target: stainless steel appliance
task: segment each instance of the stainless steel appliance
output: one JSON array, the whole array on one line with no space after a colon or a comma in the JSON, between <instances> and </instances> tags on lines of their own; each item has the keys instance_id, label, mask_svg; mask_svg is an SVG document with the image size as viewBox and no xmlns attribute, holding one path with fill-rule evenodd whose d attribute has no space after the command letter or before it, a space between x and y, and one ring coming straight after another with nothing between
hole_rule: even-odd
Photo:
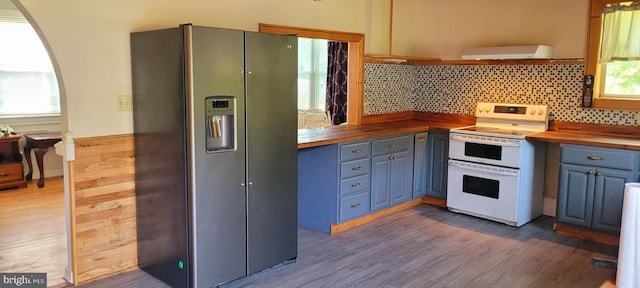
<instances>
[{"instance_id":1,"label":"stainless steel appliance","mask_svg":"<svg viewBox=\"0 0 640 288\"><path fill-rule=\"evenodd\" d=\"M297 259L297 37L193 26L188 24L176 28L131 34L135 148L138 263L140 268L174 287L211 287Z\"/></svg>"},{"instance_id":2,"label":"stainless steel appliance","mask_svg":"<svg viewBox=\"0 0 640 288\"><path fill-rule=\"evenodd\" d=\"M528 134L545 131L548 126L548 108L544 105L533 105L490 103L478 103L475 113L477 125L451 129L450 134L447 207L452 211L476 216L519 227L542 214L544 171L546 152L545 146L525 139Z\"/></svg>"}]
</instances>

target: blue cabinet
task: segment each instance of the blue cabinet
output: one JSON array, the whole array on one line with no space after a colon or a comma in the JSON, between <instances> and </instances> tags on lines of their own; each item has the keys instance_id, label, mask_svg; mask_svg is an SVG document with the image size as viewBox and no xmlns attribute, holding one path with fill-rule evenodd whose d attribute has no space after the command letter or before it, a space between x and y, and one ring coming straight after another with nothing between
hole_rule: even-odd
<instances>
[{"instance_id":1,"label":"blue cabinet","mask_svg":"<svg viewBox=\"0 0 640 288\"><path fill-rule=\"evenodd\" d=\"M321 231L325 233L330 233L331 224L336 222L338 195L338 167L339 159L338 144L299 149L298 152L298 218L299 225Z\"/></svg>"},{"instance_id":2,"label":"blue cabinet","mask_svg":"<svg viewBox=\"0 0 640 288\"><path fill-rule=\"evenodd\" d=\"M391 206L401 204L411 199L413 190L414 144L414 134L403 134L398 136L379 138L300 149L298 153L298 205L299 209L298 218L300 225L327 233L331 233L331 225L345 222Z\"/></svg>"},{"instance_id":3,"label":"blue cabinet","mask_svg":"<svg viewBox=\"0 0 640 288\"><path fill-rule=\"evenodd\" d=\"M437 198L446 199L447 191L448 164L449 144L449 135L445 132L430 132L427 140L426 157L426 187L425 192L426 196Z\"/></svg>"},{"instance_id":4,"label":"blue cabinet","mask_svg":"<svg viewBox=\"0 0 640 288\"><path fill-rule=\"evenodd\" d=\"M414 141L414 161L413 192L412 196L415 198L425 196L426 192L427 182L427 149L428 133L424 132L415 134Z\"/></svg>"},{"instance_id":5,"label":"blue cabinet","mask_svg":"<svg viewBox=\"0 0 640 288\"><path fill-rule=\"evenodd\" d=\"M578 145L562 144L561 148L557 211L556 216L559 223L569 224L611 234L619 234L622 211L624 188L625 183L637 181L638 177L639 152L617 149L591 147Z\"/></svg>"},{"instance_id":6,"label":"blue cabinet","mask_svg":"<svg viewBox=\"0 0 640 288\"><path fill-rule=\"evenodd\" d=\"M560 169L557 211L557 222L590 228L593 211L593 199L595 179L589 171L592 171L593 167L588 167L569 164L561 164Z\"/></svg>"},{"instance_id":7,"label":"blue cabinet","mask_svg":"<svg viewBox=\"0 0 640 288\"><path fill-rule=\"evenodd\" d=\"M372 166L371 173L372 177L371 184L371 211L376 211L406 202L412 198L413 185L413 134L395 137L375 139L372 144Z\"/></svg>"}]
</instances>

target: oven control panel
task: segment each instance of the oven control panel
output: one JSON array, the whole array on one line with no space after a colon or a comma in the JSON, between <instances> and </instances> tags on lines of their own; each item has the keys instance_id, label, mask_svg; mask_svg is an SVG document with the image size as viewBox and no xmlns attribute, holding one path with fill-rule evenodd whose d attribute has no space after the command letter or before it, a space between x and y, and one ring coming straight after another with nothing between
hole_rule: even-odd
<instances>
[{"instance_id":1,"label":"oven control panel","mask_svg":"<svg viewBox=\"0 0 640 288\"><path fill-rule=\"evenodd\" d=\"M475 116L479 118L486 118L523 121L544 122L548 122L548 105L515 104L495 103L478 102L475 114Z\"/></svg>"}]
</instances>

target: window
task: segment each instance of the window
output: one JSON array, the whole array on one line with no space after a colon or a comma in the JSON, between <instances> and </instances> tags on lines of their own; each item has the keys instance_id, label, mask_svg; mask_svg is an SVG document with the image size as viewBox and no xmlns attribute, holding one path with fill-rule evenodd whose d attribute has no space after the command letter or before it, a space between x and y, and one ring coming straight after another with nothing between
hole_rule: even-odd
<instances>
[{"instance_id":1,"label":"window","mask_svg":"<svg viewBox=\"0 0 640 288\"><path fill-rule=\"evenodd\" d=\"M602 35L600 55L600 63L602 71L600 78L602 82L601 88L602 97L626 98L640 98L640 2L634 3L615 3L604 7L603 16Z\"/></svg>"},{"instance_id":2,"label":"window","mask_svg":"<svg viewBox=\"0 0 640 288\"><path fill-rule=\"evenodd\" d=\"M640 2L635 2L615 0L591 0L591 10L588 43L587 61L584 74L595 76L593 107L611 109L625 109L640 110Z\"/></svg>"},{"instance_id":3,"label":"window","mask_svg":"<svg viewBox=\"0 0 640 288\"><path fill-rule=\"evenodd\" d=\"M303 110L314 109L325 110L326 87L327 71L327 45L328 41L323 39L298 38L298 109Z\"/></svg>"},{"instance_id":4,"label":"window","mask_svg":"<svg viewBox=\"0 0 640 288\"><path fill-rule=\"evenodd\" d=\"M56 77L49 57L42 43L30 24L23 18L0 15L0 37L2 44L0 48L0 116L50 115L60 114L60 100Z\"/></svg>"},{"instance_id":5,"label":"window","mask_svg":"<svg viewBox=\"0 0 640 288\"><path fill-rule=\"evenodd\" d=\"M362 120L363 86L364 60L364 34L360 33L354 33L303 28L292 27L259 23L259 32L279 34L297 35L300 37L318 39L324 39L334 41L347 42L349 47L348 53L349 55L348 65L354 69L348 69L348 87L347 104L349 108L347 112L347 122L351 125L360 125Z\"/></svg>"}]
</instances>

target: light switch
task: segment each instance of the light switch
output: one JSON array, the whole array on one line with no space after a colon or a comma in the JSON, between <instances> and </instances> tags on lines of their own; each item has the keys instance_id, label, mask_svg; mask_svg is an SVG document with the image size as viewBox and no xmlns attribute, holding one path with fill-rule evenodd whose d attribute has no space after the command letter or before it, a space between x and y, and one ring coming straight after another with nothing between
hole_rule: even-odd
<instances>
[{"instance_id":1,"label":"light switch","mask_svg":"<svg viewBox=\"0 0 640 288\"><path fill-rule=\"evenodd\" d=\"M117 112L126 111L131 111L132 109L132 96L130 95L119 95L117 96L116 97L116 110Z\"/></svg>"}]
</instances>

